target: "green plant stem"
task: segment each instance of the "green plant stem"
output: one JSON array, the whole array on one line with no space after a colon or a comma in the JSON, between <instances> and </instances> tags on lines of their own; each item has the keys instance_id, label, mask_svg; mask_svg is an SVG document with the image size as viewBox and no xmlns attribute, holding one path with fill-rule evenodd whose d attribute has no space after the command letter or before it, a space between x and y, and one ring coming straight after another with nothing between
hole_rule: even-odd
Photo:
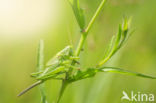
<instances>
[{"instance_id":1,"label":"green plant stem","mask_svg":"<svg viewBox=\"0 0 156 103\"><path fill-rule=\"evenodd\" d=\"M87 27L85 30L86 34L88 34L88 33L91 28L97 17L100 13L103 7L106 2L106 0L102 0L99 6L94 14Z\"/></svg>"},{"instance_id":2,"label":"green plant stem","mask_svg":"<svg viewBox=\"0 0 156 103\"><path fill-rule=\"evenodd\" d=\"M90 30L97 17L101 11L106 1L107 0L102 0L98 8L90 21L87 27L85 27L87 28L83 30L81 36L80 41L79 39L79 43L77 47L75 55L78 56L79 56L79 55L81 51L85 41L87 37L88 33Z\"/></svg>"},{"instance_id":3,"label":"green plant stem","mask_svg":"<svg viewBox=\"0 0 156 103\"><path fill-rule=\"evenodd\" d=\"M108 61L111 57L112 56L108 56L108 57L101 61L96 67L100 67Z\"/></svg>"},{"instance_id":4,"label":"green plant stem","mask_svg":"<svg viewBox=\"0 0 156 103\"><path fill-rule=\"evenodd\" d=\"M76 50L76 54L74 55L79 56L80 53L83 47L85 41L87 37L87 34L85 33L83 33L80 38L79 43Z\"/></svg>"},{"instance_id":5,"label":"green plant stem","mask_svg":"<svg viewBox=\"0 0 156 103\"><path fill-rule=\"evenodd\" d=\"M61 99L66 88L69 83L68 84L67 80L62 80L62 84L58 98L56 103L59 103Z\"/></svg>"},{"instance_id":6,"label":"green plant stem","mask_svg":"<svg viewBox=\"0 0 156 103\"><path fill-rule=\"evenodd\" d=\"M39 88L41 95L41 103L47 103L47 99L46 101L47 97L46 99L45 87L44 83L40 85Z\"/></svg>"},{"instance_id":7,"label":"green plant stem","mask_svg":"<svg viewBox=\"0 0 156 103\"><path fill-rule=\"evenodd\" d=\"M87 27L85 28L87 29L82 30L81 36L77 47L76 50L75 55L78 56L79 56L84 44L87 37L88 33L90 30L97 17L102 9L106 1L107 0L102 0L98 8L90 21ZM67 81L69 74L66 74L67 79L66 79L62 81L62 85L59 95L57 102L58 103L59 103L64 92L66 88L69 83ZM75 63L70 64L73 65L75 65ZM72 73L72 70L70 70L70 73Z\"/></svg>"}]
</instances>

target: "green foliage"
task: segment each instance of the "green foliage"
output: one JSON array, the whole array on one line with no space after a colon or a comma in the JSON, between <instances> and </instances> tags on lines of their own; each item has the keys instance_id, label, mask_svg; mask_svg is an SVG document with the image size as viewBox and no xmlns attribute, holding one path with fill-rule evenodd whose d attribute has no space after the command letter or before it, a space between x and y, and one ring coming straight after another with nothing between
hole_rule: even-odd
<instances>
[{"instance_id":1,"label":"green foliage","mask_svg":"<svg viewBox=\"0 0 156 103\"><path fill-rule=\"evenodd\" d=\"M38 51L37 62L37 66L38 72L42 72L40 71L44 70L44 41L42 40L40 40Z\"/></svg>"},{"instance_id":2,"label":"green foliage","mask_svg":"<svg viewBox=\"0 0 156 103\"><path fill-rule=\"evenodd\" d=\"M123 23L122 28L120 24L119 27L117 35L112 37L111 42L109 44L108 48L106 50L104 58L98 65L99 66L101 66L111 58L123 45L123 43L124 45L126 40L127 40L131 33L129 31L129 24L130 22L128 21L131 21L126 19L128 18L125 18Z\"/></svg>"},{"instance_id":3,"label":"green foliage","mask_svg":"<svg viewBox=\"0 0 156 103\"><path fill-rule=\"evenodd\" d=\"M105 53L104 59L102 61L101 60L97 66L81 70L79 68L79 63L77 60L79 59L79 55L86 39L88 33L90 29L98 15L101 11L105 3L105 0L102 0L101 3L93 16L86 29L84 29L85 25L85 21L83 12L79 5L79 0L69 0L70 3L72 7L76 18L81 30L85 30L82 33L79 44L78 45L76 50L73 49L72 46L68 46L59 52L53 57L44 65L44 45L42 40L40 43L38 53L37 67L38 71L37 72L32 74L31 76L35 78L38 82L34 84L19 94L21 95L32 88L40 84L40 88L42 99L42 103L47 103L46 99L44 83L47 80L51 79L55 79L62 80L62 85L59 96L58 97L57 103L59 103L62 96L67 86L68 85L73 82L84 79L88 78L93 77L99 72L113 72L122 74L131 75L147 78L154 79L156 79L156 77L154 77L142 74L121 69L114 67L102 67L102 65L106 63L120 48L124 45L131 33L129 31L129 19L125 18L122 27L120 24L119 27L118 32L116 36L113 36Z\"/></svg>"},{"instance_id":4,"label":"green foliage","mask_svg":"<svg viewBox=\"0 0 156 103\"><path fill-rule=\"evenodd\" d=\"M39 44L38 52L37 65L38 72L40 72L44 70L44 42L42 39ZM46 99L46 96L44 84L43 82L39 87L41 95L41 103L48 103Z\"/></svg>"},{"instance_id":5,"label":"green foliage","mask_svg":"<svg viewBox=\"0 0 156 103\"><path fill-rule=\"evenodd\" d=\"M79 25L81 30L83 30L85 26L85 18L83 9L81 8L79 4L79 0L69 0L69 2L72 7L74 14Z\"/></svg>"},{"instance_id":6,"label":"green foliage","mask_svg":"<svg viewBox=\"0 0 156 103\"><path fill-rule=\"evenodd\" d=\"M85 70L78 70L76 74L71 78L70 79L69 78L70 82L74 82L80 80L88 78L93 77L97 74L95 73L102 72L110 72L122 74L136 76L145 78L156 79L156 77L146 75L139 73L126 70L115 67L102 67L98 68L89 68Z\"/></svg>"},{"instance_id":7,"label":"green foliage","mask_svg":"<svg viewBox=\"0 0 156 103\"><path fill-rule=\"evenodd\" d=\"M156 77L146 75L139 73L126 70L115 67L102 67L97 70L100 72L112 72L122 74L136 76L145 78L156 79Z\"/></svg>"}]
</instances>

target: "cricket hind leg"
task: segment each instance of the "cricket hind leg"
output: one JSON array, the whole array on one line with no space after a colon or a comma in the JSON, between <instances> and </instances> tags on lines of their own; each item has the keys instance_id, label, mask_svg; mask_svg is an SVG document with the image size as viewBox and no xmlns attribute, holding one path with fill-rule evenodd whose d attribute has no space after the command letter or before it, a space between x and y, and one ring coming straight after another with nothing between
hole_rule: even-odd
<instances>
[{"instance_id":1,"label":"cricket hind leg","mask_svg":"<svg viewBox=\"0 0 156 103\"><path fill-rule=\"evenodd\" d=\"M44 82L40 80L41 81L38 81L33 84L27 88L25 89L17 95L19 97L27 92L31 89L41 84L42 83Z\"/></svg>"}]
</instances>

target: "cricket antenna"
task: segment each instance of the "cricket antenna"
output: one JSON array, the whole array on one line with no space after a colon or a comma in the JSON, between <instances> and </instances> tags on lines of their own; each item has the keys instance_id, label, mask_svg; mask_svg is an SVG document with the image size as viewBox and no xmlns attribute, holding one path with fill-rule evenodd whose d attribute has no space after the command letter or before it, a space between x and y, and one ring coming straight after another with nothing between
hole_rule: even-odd
<instances>
[{"instance_id":1,"label":"cricket antenna","mask_svg":"<svg viewBox=\"0 0 156 103\"><path fill-rule=\"evenodd\" d=\"M17 97L19 97L24 94L31 89L37 86L43 82L44 81L38 81L36 82L27 88L22 91L22 92L17 95Z\"/></svg>"}]
</instances>

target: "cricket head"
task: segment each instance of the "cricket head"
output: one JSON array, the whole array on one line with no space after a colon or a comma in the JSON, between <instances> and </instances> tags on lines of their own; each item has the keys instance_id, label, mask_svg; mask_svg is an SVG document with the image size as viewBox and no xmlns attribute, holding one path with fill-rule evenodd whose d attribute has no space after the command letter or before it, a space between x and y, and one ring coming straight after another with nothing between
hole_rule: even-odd
<instances>
[{"instance_id":1,"label":"cricket head","mask_svg":"<svg viewBox=\"0 0 156 103\"><path fill-rule=\"evenodd\" d=\"M51 66L55 64L60 63L66 60L69 60L73 55L73 50L72 46L68 45L70 46L67 46L63 49L60 51L53 57L47 62L46 66Z\"/></svg>"}]
</instances>

